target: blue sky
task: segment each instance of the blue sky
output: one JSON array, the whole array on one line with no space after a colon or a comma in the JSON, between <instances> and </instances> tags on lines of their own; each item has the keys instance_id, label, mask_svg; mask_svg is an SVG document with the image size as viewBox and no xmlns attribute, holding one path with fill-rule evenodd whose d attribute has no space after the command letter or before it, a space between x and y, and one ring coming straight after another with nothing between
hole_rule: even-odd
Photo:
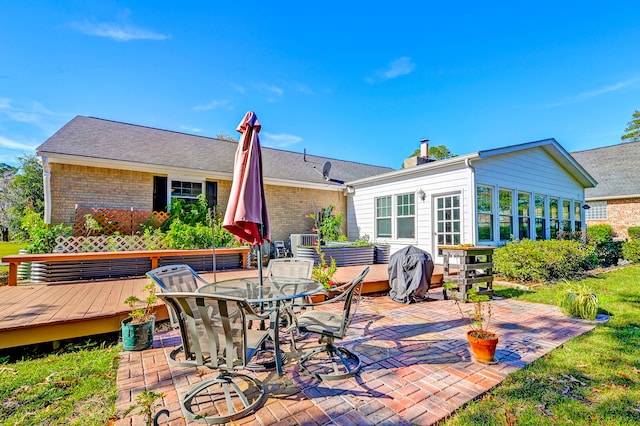
<instances>
[{"instance_id":1,"label":"blue sky","mask_svg":"<svg viewBox=\"0 0 640 426\"><path fill-rule=\"evenodd\" d=\"M247 110L254 110L263 124L261 139L264 146L398 168L425 137L460 154L553 137L569 151L617 144L635 109L640 109L640 1L435 2L431 1L348 2L166 1L4 1L0 7L0 161L15 165L18 155L35 152L35 148L77 114L211 137L221 134L236 135L235 128Z\"/></svg>"}]
</instances>

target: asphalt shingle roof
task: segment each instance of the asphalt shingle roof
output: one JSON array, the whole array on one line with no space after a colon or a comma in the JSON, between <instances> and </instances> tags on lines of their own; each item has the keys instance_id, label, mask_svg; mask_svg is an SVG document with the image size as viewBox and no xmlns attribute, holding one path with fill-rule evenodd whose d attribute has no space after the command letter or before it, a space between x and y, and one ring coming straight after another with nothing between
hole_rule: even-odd
<instances>
[{"instance_id":1,"label":"asphalt shingle roof","mask_svg":"<svg viewBox=\"0 0 640 426\"><path fill-rule=\"evenodd\" d=\"M161 167L176 167L189 170L196 170L232 175L233 166L237 143L228 141L147 127L85 116L76 116L37 148L38 155L68 155L87 159L121 161ZM264 176L267 181L271 179L315 183L324 183L322 176L314 168L321 171L325 162L331 161L330 177L348 182L354 180L392 171L390 168L310 155L305 156L301 153L275 149L262 146Z\"/></svg>"},{"instance_id":2,"label":"asphalt shingle roof","mask_svg":"<svg viewBox=\"0 0 640 426\"><path fill-rule=\"evenodd\" d=\"M570 153L598 182L596 188L585 188L585 194L586 199L608 198L615 197L636 196L640 194L640 142L633 142Z\"/></svg>"}]
</instances>

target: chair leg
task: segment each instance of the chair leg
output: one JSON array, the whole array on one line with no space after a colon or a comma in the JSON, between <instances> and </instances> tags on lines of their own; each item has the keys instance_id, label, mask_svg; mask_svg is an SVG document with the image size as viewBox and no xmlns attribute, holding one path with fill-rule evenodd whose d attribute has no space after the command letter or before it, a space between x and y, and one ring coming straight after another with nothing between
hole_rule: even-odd
<instances>
[{"instance_id":1,"label":"chair leg","mask_svg":"<svg viewBox=\"0 0 640 426\"><path fill-rule=\"evenodd\" d=\"M329 342L322 346L302 355L299 361L300 368L303 373L321 380L339 380L353 376L358 373L362 366L360 357L355 353L345 348L334 345L333 342ZM320 354L326 354L326 356L315 356ZM309 366L313 363L313 367Z\"/></svg>"},{"instance_id":2,"label":"chair leg","mask_svg":"<svg viewBox=\"0 0 640 426\"><path fill-rule=\"evenodd\" d=\"M255 411L264 403L266 392L262 382L249 376L241 374L223 373L214 378L202 381L192 386L180 401L181 407L186 418L190 421L211 424L224 424L246 416Z\"/></svg>"}]
</instances>

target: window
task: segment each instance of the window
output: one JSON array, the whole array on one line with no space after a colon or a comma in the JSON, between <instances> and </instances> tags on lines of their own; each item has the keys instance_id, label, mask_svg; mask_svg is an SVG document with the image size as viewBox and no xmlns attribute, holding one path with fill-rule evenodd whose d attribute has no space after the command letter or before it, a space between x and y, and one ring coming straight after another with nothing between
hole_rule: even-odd
<instances>
[{"instance_id":1,"label":"window","mask_svg":"<svg viewBox=\"0 0 640 426\"><path fill-rule=\"evenodd\" d=\"M415 194L413 193L397 195L397 204L396 208L397 214L397 238L415 238Z\"/></svg>"},{"instance_id":2,"label":"window","mask_svg":"<svg viewBox=\"0 0 640 426\"><path fill-rule=\"evenodd\" d=\"M530 193L518 192L518 205L519 227L519 238L522 239L526 238L530 238Z\"/></svg>"},{"instance_id":3,"label":"window","mask_svg":"<svg viewBox=\"0 0 640 426\"><path fill-rule=\"evenodd\" d=\"M549 211L550 222L549 220L550 228L550 239L557 239L557 233L559 229L559 198L549 198L549 207L550 213Z\"/></svg>"},{"instance_id":4,"label":"window","mask_svg":"<svg viewBox=\"0 0 640 426\"><path fill-rule=\"evenodd\" d=\"M542 240L546 238L546 225L545 202L545 196L537 194L535 196L535 224L536 240Z\"/></svg>"},{"instance_id":5,"label":"window","mask_svg":"<svg viewBox=\"0 0 640 426\"><path fill-rule=\"evenodd\" d=\"M509 240L513 238L512 211L512 199L513 191L505 189L499 189L499 218L500 236L500 240Z\"/></svg>"},{"instance_id":6,"label":"window","mask_svg":"<svg viewBox=\"0 0 640 426\"><path fill-rule=\"evenodd\" d=\"M202 182L195 182L179 181L173 180L171 183L171 199L181 199L185 201L185 203L190 204L197 203L199 194L202 194Z\"/></svg>"},{"instance_id":7,"label":"window","mask_svg":"<svg viewBox=\"0 0 640 426\"><path fill-rule=\"evenodd\" d=\"M574 201L574 221L575 231L580 231L582 230L581 211L581 207L582 203L579 201Z\"/></svg>"},{"instance_id":8,"label":"window","mask_svg":"<svg viewBox=\"0 0 640 426\"><path fill-rule=\"evenodd\" d=\"M392 211L391 200L392 200L390 196L386 197L382 197L375 200L376 204L376 237L381 238L392 238L391 225L391 219Z\"/></svg>"},{"instance_id":9,"label":"window","mask_svg":"<svg viewBox=\"0 0 640 426\"><path fill-rule=\"evenodd\" d=\"M436 222L437 232L437 240L439 245L453 245L460 244L461 240L460 200L460 195L444 195L436 198L436 210L437 218Z\"/></svg>"},{"instance_id":10,"label":"window","mask_svg":"<svg viewBox=\"0 0 640 426\"><path fill-rule=\"evenodd\" d=\"M571 220L570 216L571 206L571 201L569 200L563 200L562 205L562 231L565 232L571 232Z\"/></svg>"},{"instance_id":11,"label":"window","mask_svg":"<svg viewBox=\"0 0 640 426\"><path fill-rule=\"evenodd\" d=\"M493 196L493 192L491 187L478 185L477 190L477 210L478 232L478 241L493 241L493 216L492 212Z\"/></svg>"},{"instance_id":12,"label":"window","mask_svg":"<svg viewBox=\"0 0 640 426\"><path fill-rule=\"evenodd\" d=\"M590 208L585 210L585 220L607 220L607 201L595 201L593 202L589 202L588 204Z\"/></svg>"}]
</instances>

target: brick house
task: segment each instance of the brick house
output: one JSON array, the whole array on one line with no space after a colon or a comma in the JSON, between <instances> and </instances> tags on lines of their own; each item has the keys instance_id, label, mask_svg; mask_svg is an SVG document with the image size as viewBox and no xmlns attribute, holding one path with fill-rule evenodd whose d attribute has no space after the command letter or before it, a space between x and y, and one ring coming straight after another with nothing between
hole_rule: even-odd
<instances>
[{"instance_id":1,"label":"brick house","mask_svg":"<svg viewBox=\"0 0 640 426\"><path fill-rule=\"evenodd\" d=\"M585 189L585 201L590 207L585 213L586 220L588 225L607 223L612 226L616 237L628 238L628 227L633 226L640 226L640 179L638 172L640 165L640 142L631 142L571 153L572 155L598 182L597 187Z\"/></svg>"},{"instance_id":2,"label":"brick house","mask_svg":"<svg viewBox=\"0 0 640 426\"><path fill-rule=\"evenodd\" d=\"M230 191L237 142L198 136L85 116L76 116L36 149L42 160L45 186L45 220L49 223L74 224L76 207L88 207L160 211L166 209L172 198L195 199L199 193L205 194L209 204L225 210ZM359 179L393 170L388 168L263 147L264 179L273 240L287 240L291 233L308 233L312 224L304 215L329 205L335 206L335 212L346 212L346 185L324 180L322 173L323 166L328 160L331 164L331 178L343 181Z\"/></svg>"}]
</instances>

